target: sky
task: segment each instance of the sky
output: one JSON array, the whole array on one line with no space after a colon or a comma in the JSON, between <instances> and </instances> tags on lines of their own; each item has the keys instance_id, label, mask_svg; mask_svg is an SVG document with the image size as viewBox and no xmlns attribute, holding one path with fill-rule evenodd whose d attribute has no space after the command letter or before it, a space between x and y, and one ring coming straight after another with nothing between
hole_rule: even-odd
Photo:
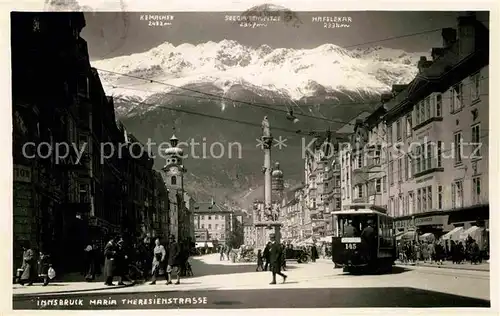
<instances>
[{"instance_id":1,"label":"sky","mask_svg":"<svg viewBox=\"0 0 500 316\"><path fill-rule=\"evenodd\" d=\"M242 13L206 12L173 13L163 12L101 12L85 14L87 25L82 32L82 37L87 40L91 59L96 60L143 52L155 47L165 42L169 42L174 45L185 43L197 44L210 41L235 40L242 44L255 47L266 44L274 48L284 48L309 49L328 43L346 47L382 46L402 49L409 52L426 52L432 48L442 46L441 31L384 41L378 40L448 27L456 27L456 19L460 12L448 11L358 11L352 12L344 11L342 12L297 12L292 20L302 22L298 27L293 27L291 23L277 22L268 23L268 27L254 28L245 28L232 21L225 21L226 16L238 16ZM352 19L348 28L325 28L323 23L312 23L313 17L346 17ZM141 15L174 16L170 26L149 26L149 22L141 19ZM478 19L488 24L489 12L477 12ZM358 44L371 43L367 45Z\"/></svg>"}]
</instances>

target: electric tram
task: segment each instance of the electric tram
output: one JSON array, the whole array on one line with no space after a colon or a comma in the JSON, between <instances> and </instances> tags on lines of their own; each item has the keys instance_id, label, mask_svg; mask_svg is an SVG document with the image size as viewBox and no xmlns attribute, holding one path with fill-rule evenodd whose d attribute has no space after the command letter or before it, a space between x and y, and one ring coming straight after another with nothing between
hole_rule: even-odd
<instances>
[{"instance_id":1,"label":"electric tram","mask_svg":"<svg viewBox=\"0 0 500 316\"><path fill-rule=\"evenodd\" d=\"M333 224L336 229L336 233L332 239L332 260L336 267L342 267L345 272L355 273L364 272L390 272L396 259L396 243L393 225L393 218L388 215L385 208L380 207L369 204L353 204L347 206L345 210L337 211L332 212L333 218Z\"/></svg>"}]
</instances>

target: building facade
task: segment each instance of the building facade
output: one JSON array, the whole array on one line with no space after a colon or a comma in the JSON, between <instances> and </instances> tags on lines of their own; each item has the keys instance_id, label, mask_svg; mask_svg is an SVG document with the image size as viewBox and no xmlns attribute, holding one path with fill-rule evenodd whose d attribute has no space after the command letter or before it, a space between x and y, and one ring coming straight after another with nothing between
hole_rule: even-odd
<instances>
[{"instance_id":1,"label":"building facade","mask_svg":"<svg viewBox=\"0 0 500 316\"><path fill-rule=\"evenodd\" d=\"M208 233L210 241L216 241L220 244L226 244L228 241L231 234L232 218L232 214L230 210L220 205L214 201L208 202L197 203L197 208L194 213L194 221L195 229L200 230L206 230Z\"/></svg>"},{"instance_id":2,"label":"building facade","mask_svg":"<svg viewBox=\"0 0 500 316\"><path fill-rule=\"evenodd\" d=\"M389 209L391 214L400 219L397 225L402 231L412 226L422 233L429 232L440 234L458 225L463 225L465 229L475 225L488 226L488 159L489 101L488 94L489 30L472 15L458 17L458 30L447 28L442 30L443 47L432 48L432 60L428 61L423 56L419 64L419 74L406 88L389 102L391 108L385 117L388 129L388 144L400 142L405 154L391 152L387 173L389 178Z\"/></svg>"}]
</instances>

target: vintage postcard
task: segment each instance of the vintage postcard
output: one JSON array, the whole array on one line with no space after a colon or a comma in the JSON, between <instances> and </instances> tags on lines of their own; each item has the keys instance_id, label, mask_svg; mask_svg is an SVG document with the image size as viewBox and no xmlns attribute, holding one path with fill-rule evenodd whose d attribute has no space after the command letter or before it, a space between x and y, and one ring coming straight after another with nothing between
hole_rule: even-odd
<instances>
[{"instance_id":1,"label":"vintage postcard","mask_svg":"<svg viewBox=\"0 0 500 316\"><path fill-rule=\"evenodd\" d=\"M243 10L110 12L78 7L68 13L49 6L42 11L14 11L10 13L11 44L13 197L12 284L13 310L95 310L309 308L490 308L490 214L489 210L490 78L490 11L385 11L297 10L281 5L261 4Z\"/></svg>"}]
</instances>

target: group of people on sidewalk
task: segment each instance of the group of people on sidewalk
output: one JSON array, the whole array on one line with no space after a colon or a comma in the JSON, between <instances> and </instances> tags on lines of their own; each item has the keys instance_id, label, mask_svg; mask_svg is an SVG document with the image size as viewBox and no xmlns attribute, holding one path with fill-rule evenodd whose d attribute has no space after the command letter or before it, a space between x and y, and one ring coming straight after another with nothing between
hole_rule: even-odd
<instances>
[{"instance_id":1,"label":"group of people on sidewalk","mask_svg":"<svg viewBox=\"0 0 500 316\"><path fill-rule=\"evenodd\" d=\"M403 263L415 263L419 261L432 263L443 264L443 261L450 260L454 264L460 264L468 261L472 264L477 264L482 262L484 256L481 252L478 243L472 238L469 235L465 242L465 246L461 241L451 241L449 245L446 245L442 240L430 241L416 241L400 242L398 245L399 260Z\"/></svg>"},{"instance_id":2,"label":"group of people on sidewalk","mask_svg":"<svg viewBox=\"0 0 500 316\"><path fill-rule=\"evenodd\" d=\"M55 278L55 270L53 270L50 259L50 256L42 250L40 250L37 257L35 251L31 248L29 243L25 242L22 247L23 251L22 263L21 267L17 269L16 278L15 282L24 285L30 286L37 282L41 282L43 286L48 286L50 279Z\"/></svg>"}]
</instances>

